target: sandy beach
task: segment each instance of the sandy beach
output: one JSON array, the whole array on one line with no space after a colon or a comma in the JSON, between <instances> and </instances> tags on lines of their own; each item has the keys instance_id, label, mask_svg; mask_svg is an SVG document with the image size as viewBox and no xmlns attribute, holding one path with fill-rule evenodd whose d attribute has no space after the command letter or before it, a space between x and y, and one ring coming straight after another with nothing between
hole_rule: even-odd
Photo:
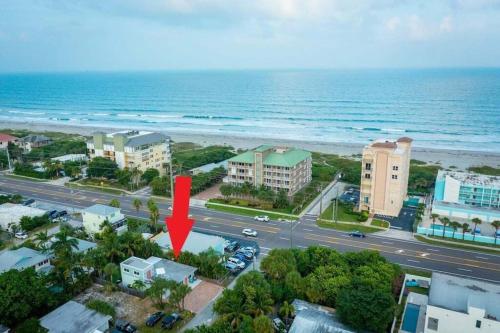
<instances>
[{"instance_id":1,"label":"sandy beach","mask_svg":"<svg viewBox=\"0 0 500 333\"><path fill-rule=\"evenodd\" d=\"M300 147L311 151L336 154L348 157L352 157L362 152L363 145L356 143L337 143L310 141L271 139L259 137L242 137L213 134L197 133L170 132L158 131L170 136L176 142L192 142L206 146L209 145L230 145L236 148L241 148L245 149L252 148L261 144L269 144ZM500 152L490 152L478 151L438 149L419 147L418 142L414 142L414 146L412 150L412 158L432 164L438 164L446 168L453 166L463 170L471 166L477 166L486 165L494 167L500 167ZM112 131L123 130L122 128L104 127L90 127L74 125L44 124L29 122L12 122L2 122L0 128L23 129L28 129L34 131L53 131L90 136L93 132L100 131Z\"/></svg>"}]
</instances>

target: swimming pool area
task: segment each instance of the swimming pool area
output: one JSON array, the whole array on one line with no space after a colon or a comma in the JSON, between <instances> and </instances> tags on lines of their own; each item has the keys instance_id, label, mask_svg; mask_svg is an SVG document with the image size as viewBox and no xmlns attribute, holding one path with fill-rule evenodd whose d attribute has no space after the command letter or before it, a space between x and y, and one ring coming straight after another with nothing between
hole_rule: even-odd
<instances>
[{"instance_id":1,"label":"swimming pool area","mask_svg":"<svg viewBox=\"0 0 500 333\"><path fill-rule=\"evenodd\" d=\"M401 327L403 331L408 332L415 333L417 328L418 320L419 316L420 306L415 304L409 303L408 303L406 307L405 313L403 319L402 325Z\"/></svg>"}]
</instances>

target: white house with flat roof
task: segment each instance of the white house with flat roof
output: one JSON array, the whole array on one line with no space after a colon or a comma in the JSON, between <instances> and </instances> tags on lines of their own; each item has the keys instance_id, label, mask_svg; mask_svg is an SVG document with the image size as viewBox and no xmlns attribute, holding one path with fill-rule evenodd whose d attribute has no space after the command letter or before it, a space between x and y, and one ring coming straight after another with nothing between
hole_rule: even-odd
<instances>
[{"instance_id":1,"label":"white house with flat roof","mask_svg":"<svg viewBox=\"0 0 500 333\"><path fill-rule=\"evenodd\" d=\"M86 232L92 235L101 232L100 228L103 222L107 220L111 224L112 228L118 232L122 232L126 227L126 220L125 216L121 213L120 208L117 208L105 205L100 204L96 204L82 210L83 225Z\"/></svg>"},{"instance_id":2,"label":"white house with flat roof","mask_svg":"<svg viewBox=\"0 0 500 333\"><path fill-rule=\"evenodd\" d=\"M224 253L224 243L225 241L222 237L191 231L188 236L183 246L182 251L189 252L197 255L202 252L209 250L211 248L221 255L225 254ZM168 232L162 232L151 238L151 240L158 244L163 251L168 251L172 249L170 236Z\"/></svg>"},{"instance_id":3,"label":"white house with flat roof","mask_svg":"<svg viewBox=\"0 0 500 333\"><path fill-rule=\"evenodd\" d=\"M302 333L306 332L315 333L354 333L356 331L341 323L335 314L334 309L304 301L296 298L292 303L295 310L295 318L288 332L291 333Z\"/></svg>"},{"instance_id":4,"label":"white house with flat roof","mask_svg":"<svg viewBox=\"0 0 500 333\"><path fill-rule=\"evenodd\" d=\"M33 217L45 215L46 211L41 209L35 208L29 206L25 206L20 204L6 203L0 205L0 229L5 230L12 231L12 225L19 225L20 221L23 216Z\"/></svg>"},{"instance_id":5,"label":"white house with flat roof","mask_svg":"<svg viewBox=\"0 0 500 333\"><path fill-rule=\"evenodd\" d=\"M137 279L145 283L148 288L155 278L162 278L167 280L171 280L188 285L194 282L197 268L172 261L152 256L147 259L144 259L133 256L120 263L120 267L122 279L122 285L127 286L132 285Z\"/></svg>"},{"instance_id":6,"label":"white house with flat roof","mask_svg":"<svg viewBox=\"0 0 500 333\"><path fill-rule=\"evenodd\" d=\"M432 277L425 322L425 333L445 333L468 332L497 333L500 332L500 285L482 281L433 272Z\"/></svg>"},{"instance_id":7,"label":"white house with flat roof","mask_svg":"<svg viewBox=\"0 0 500 333\"><path fill-rule=\"evenodd\" d=\"M46 271L51 268L49 255L26 247L22 247L15 250L11 250L5 251L0 254L0 273L2 273L11 270L11 269L22 270L32 267L38 272L41 271Z\"/></svg>"},{"instance_id":8,"label":"white house with flat roof","mask_svg":"<svg viewBox=\"0 0 500 333\"><path fill-rule=\"evenodd\" d=\"M84 305L74 301L70 301L57 308L40 319L40 325L47 329L49 333L67 333L71 332L86 333L108 332L110 328L110 324L111 316L102 314L94 310L88 308Z\"/></svg>"}]
</instances>

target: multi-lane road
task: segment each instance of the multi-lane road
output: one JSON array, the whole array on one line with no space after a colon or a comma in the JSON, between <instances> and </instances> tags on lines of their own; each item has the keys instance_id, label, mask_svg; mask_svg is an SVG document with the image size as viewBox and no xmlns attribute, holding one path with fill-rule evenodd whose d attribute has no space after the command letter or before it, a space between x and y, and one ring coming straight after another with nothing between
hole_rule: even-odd
<instances>
[{"instance_id":1,"label":"multi-lane road","mask_svg":"<svg viewBox=\"0 0 500 333\"><path fill-rule=\"evenodd\" d=\"M272 221L268 223L258 222L249 217L220 212L192 206L190 212L196 221L195 230L242 238L241 232L243 228L252 228L259 232L257 240L264 254L273 248L284 248L292 246L302 248L312 245L317 245L335 248L340 251L358 251L364 249L376 250L391 261L401 265L487 280L500 283L500 255L488 254L466 250L454 249L413 241L403 240L374 235L369 235L365 239L351 238L345 233L329 229L320 228L316 225L314 216L306 215L297 222L292 225L286 222ZM66 187L51 185L41 182L35 182L0 176L0 191L10 193L17 194L47 202L77 208L84 208L97 203L106 204L113 198L119 199L122 211L125 215L148 218L149 214L145 208L136 211L132 204L134 197L117 195L94 191L84 190L72 190ZM160 208L161 219L170 214L168 200L156 200Z\"/></svg>"}]
</instances>

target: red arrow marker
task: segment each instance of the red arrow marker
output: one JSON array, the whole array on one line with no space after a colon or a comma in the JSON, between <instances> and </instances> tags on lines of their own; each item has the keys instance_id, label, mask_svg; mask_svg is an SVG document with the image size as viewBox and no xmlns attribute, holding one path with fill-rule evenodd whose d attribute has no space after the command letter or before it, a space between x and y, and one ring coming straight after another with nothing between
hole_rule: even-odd
<instances>
[{"instance_id":1,"label":"red arrow marker","mask_svg":"<svg viewBox=\"0 0 500 333\"><path fill-rule=\"evenodd\" d=\"M175 257L178 258L186 239L190 232L194 224L194 220L188 218L189 205L191 182L191 178L186 176L176 176L174 200L172 208L172 216L166 218L166 223Z\"/></svg>"}]
</instances>

